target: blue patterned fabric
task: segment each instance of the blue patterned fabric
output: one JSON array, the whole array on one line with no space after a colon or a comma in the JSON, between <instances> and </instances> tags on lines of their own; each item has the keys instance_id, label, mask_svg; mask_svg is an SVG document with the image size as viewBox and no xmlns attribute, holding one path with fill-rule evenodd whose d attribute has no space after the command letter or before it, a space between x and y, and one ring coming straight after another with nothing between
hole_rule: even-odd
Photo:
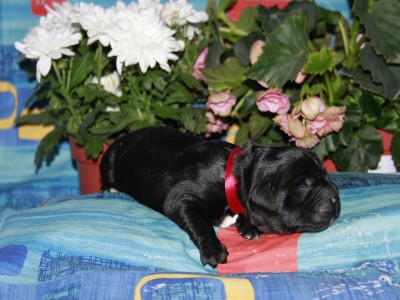
<instances>
[{"instance_id":1,"label":"blue patterned fabric","mask_svg":"<svg viewBox=\"0 0 400 300\"><path fill-rule=\"evenodd\" d=\"M0 262L0 280L15 283L29 283L42 282L56 279L82 271L163 271L216 273L210 268L203 268L199 258L199 253L185 232L164 216L140 204L122 193L104 193L59 200L48 201L41 207L9 213L4 215L0 228L0 250L9 247L26 247L28 255L18 276L12 275ZM17 266L21 265L21 255L4 263L10 264L13 260Z\"/></svg>"}]
</instances>

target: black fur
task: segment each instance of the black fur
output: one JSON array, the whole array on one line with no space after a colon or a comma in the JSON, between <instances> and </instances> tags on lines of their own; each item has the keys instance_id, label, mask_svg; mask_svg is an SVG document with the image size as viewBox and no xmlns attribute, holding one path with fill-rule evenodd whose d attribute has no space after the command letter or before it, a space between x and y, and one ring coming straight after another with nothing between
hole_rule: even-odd
<instances>
[{"instance_id":1,"label":"black fur","mask_svg":"<svg viewBox=\"0 0 400 300\"><path fill-rule=\"evenodd\" d=\"M100 167L102 178L102 191L114 188L131 196L143 204L164 214L186 231L200 251L201 261L214 267L218 264L226 262L228 252L216 235L212 225L219 225L226 215L234 215L228 207L224 187L225 170L228 157L235 145L222 141L207 141L197 137L185 134L168 127L151 127L128 134L115 141L105 154ZM327 228L339 215L340 205L338 191L336 187L330 180L319 159L312 152L294 147L269 148L248 142L235 160L234 173L238 180L238 195L246 213L238 217L236 225L240 234L249 239L257 237L260 232L280 233L307 232L316 232Z\"/></svg>"}]
</instances>

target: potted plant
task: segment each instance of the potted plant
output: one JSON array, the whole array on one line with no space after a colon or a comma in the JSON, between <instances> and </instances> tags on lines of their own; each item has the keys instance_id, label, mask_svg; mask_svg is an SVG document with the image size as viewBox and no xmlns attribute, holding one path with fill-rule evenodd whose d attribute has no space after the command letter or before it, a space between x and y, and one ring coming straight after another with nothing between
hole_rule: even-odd
<instances>
[{"instance_id":1,"label":"potted plant","mask_svg":"<svg viewBox=\"0 0 400 300\"><path fill-rule=\"evenodd\" d=\"M109 143L112 138L121 133L156 124L169 124L195 134L203 132L205 127L205 116L202 108L194 107L194 103L204 103L206 95L202 95L201 87L191 75L191 68L200 48L201 29L208 16L203 12L198 12L186 1L172 2L160 6L154 1L143 1L126 5L121 2L107 9L92 3L82 3L74 5L66 2L59 4L54 3L54 8L47 7L49 13L40 19L40 25L32 28L23 40L15 43L16 48L29 59L37 59L36 70L37 85L28 105L43 107L42 113L20 117L18 123L54 124L56 128L43 139L36 154L36 161L38 165L58 147L60 140L72 135L80 145L84 145L88 157L97 158L102 149L102 143Z\"/></svg>"},{"instance_id":2,"label":"potted plant","mask_svg":"<svg viewBox=\"0 0 400 300\"><path fill-rule=\"evenodd\" d=\"M78 144L83 148L86 157L96 161L104 146L108 144L118 135L144 127L154 125L169 125L194 134L199 134L205 131L206 120L204 108L194 105L204 103L208 92L192 76L192 66L202 47L201 42L203 36L202 29L208 18L205 12L196 11L193 6L185 1L173 1L162 5L154 1L131 2L128 6L119 1L114 6L107 8L91 3L71 4L67 2L60 4L54 3L54 8L47 7L48 14L40 19L40 24L30 30L23 40L15 43L16 48L28 59L36 59L36 79L38 83L28 104L31 108L38 107L42 109L41 113L23 116L18 119L18 124L29 123L53 124L55 129L45 136L38 147L35 157L35 163L39 169L43 161L50 162L62 140L72 137L71 144Z\"/></svg>"},{"instance_id":3,"label":"potted plant","mask_svg":"<svg viewBox=\"0 0 400 300\"><path fill-rule=\"evenodd\" d=\"M198 58L206 61L206 67L201 69L202 79L211 93L207 103L208 113L221 124L236 122L239 126L236 142L241 144L250 138L264 145L276 145L291 144L312 149L323 159L331 158L341 171L365 171L376 168L382 153L382 138L378 130L394 133L391 149L396 164L400 167L400 133L399 129L400 87L400 40L397 35L400 29L400 24L397 20L400 13L400 3L393 0L370 1L356 0L352 8L352 20L347 20L338 12L330 11L318 6L312 1L293 1L283 9L262 7L245 8L237 22L227 19L226 11L234 1L222 0L217 7L215 0L209 3L207 11L213 28L214 40L204 51L207 55Z\"/></svg>"}]
</instances>

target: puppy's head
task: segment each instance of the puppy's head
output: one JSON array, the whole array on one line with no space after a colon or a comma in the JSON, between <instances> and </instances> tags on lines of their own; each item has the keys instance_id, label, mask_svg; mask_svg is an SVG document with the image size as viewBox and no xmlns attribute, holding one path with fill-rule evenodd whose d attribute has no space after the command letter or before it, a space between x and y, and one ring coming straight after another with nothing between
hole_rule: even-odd
<instances>
[{"instance_id":1,"label":"puppy's head","mask_svg":"<svg viewBox=\"0 0 400 300\"><path fill-rule=\"evenodd\" d=\"M245 215L252 225L262 232L278 233L313 232L324 230L338 217L340 209L340 201L337 187L329 178L321 162L313 152L301 148L291 147L266 148L250 142L245 147L235 164L235 173L239 179L239 193L244 202Z\"/></svg>"}]
</instances>

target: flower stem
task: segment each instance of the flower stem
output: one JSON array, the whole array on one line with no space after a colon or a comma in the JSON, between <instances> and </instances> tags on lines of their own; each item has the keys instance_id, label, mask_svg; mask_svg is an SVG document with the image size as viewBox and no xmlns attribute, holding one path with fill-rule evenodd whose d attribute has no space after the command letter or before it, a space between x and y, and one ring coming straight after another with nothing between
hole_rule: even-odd
<instances>
[{"instance_id":1,"label":"flower stem","mask_svg":"<svg viewBox=\"0 0 400 300\"><path fill-rule=\"evenodd\" d=\"M235 116L239 114L238 113L239 109L243 106L244 102L248 96L252 93L252 90L248 90L244 96L242 97L234 108L231 114L231 116Z\"/></svg>"},{"instance_id":2,"label":"flower stem","mask_svg":"<svg viewBox=\"0 0 400 300\"><path fill-rule=\"evenodd\" d=\"M63 76L61 76L61 75L56 62L52 61L52 65L55 72L57 78L61 86L62 96L64 96L65 99L67 104L68 109L73 117L74 116L76 115L75 112L74 107L71 100L68 89L67 88L65 85L65 73L63 69Z\"/></svg>"},{"instance_id":3,"label":"flower stem","mask_svg":"<svg viewBox=\"0 0 400 300\"><path fill-rule=\"evenodd\" d=\"M99 44L95 55L96 63L97 61L96 68L96 75L98 82L98 86L101 86L100 79L101 81L102 69L102 58L103 48L100 42Z\"/></svg>"},{"instance_id":4,"label":"flower stem","mask_svg":"<svg viewBox=\"0 0 400 300\"><path fill-rule=\"evenodd\" d=\"M344 25L344 21L345 20L341 19L338 24L339 24L339 27L341 34L343 42L345 53L346 58L348 57L349 49L349 42Z\"/></svg>"},{"instance_id":5,"label":"flower stem","mask_svg":"<svg viewBox=\"0 0 400 300\"><path fill-rule=\"evenodd\" d=\"M52 65L55 72L57 78L59 82L62 87L63 90L64 88L64 83L59 71L57 64L53 61L52 60Z\"/></svg>"},{"instance_id":6,"label":"flower stem","mask_svg":"<svg viewBox=\"0 0 400 300\"><path fill-rule=\"evenodd\" d=\"M328 95L328 104L331 105L332 105L334 100L332 87L330 79L327 72L324 73L324 78L327 89Z\"/></svg>"}]
</instances>

